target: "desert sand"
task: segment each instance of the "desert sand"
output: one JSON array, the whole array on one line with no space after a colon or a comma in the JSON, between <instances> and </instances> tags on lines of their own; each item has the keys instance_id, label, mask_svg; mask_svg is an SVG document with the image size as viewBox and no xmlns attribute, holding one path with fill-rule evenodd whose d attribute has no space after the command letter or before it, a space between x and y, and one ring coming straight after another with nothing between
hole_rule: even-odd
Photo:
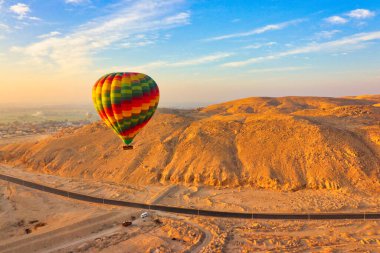
<instances>
[{"instance_id":1,"label":"desert sand","mask_svg":"<svg viewBox=\"0 0 380 253\"><path fill-rule=\"evenodd\" d=\"M364 96L355 98L325 98L303 97L265 98L249 98L211 106L194 110L180 110L162 109L135 139L134 150L127 152L121 151L121 143L116 135L102 123L95 123L76 130L63 131L49 138L31 143L11 144L0 148L0 159L14 165L23 165L29 169L62 176L100 179L119 183L146 184L167 184L178 183L186 185L205 185L225 187L248 186L267 189L296 190L301 189L359 189L379 192L380 164L380 96Z\"/></svg>"},{"instance_id":2,"label":"desert sand","mask_svg":"<svg viewBox=\"0 0 380 253\"><path fill-rule=\"evenodd\" d=\"M138 218L143 210L128 208L112 207L72 200L18 186L8 183L0 182L1 195L0 224L0 252L34 252L175 252L376 252L380 245L380 222L371 220L315 221L284 221L225 219L198 217L157 212L150 212L151 216L144 221ZM55 176L33 173L14 168L2 166L1 173L35 181L72 191L97 194L106 197L115 196L115 191L123 192L120 186L105 184L101 191L95 192L92 180L81 181L77 179L70 180ZM174 201L172 189L164 187L159 191L148 193L146 200L161 204ZM275 207L278 202L276 198L267 197L266 205ZM131 191L127 188L129 195L144 196L138 189ZM120 225L125 220L132 221L133 225L126 228ZM282 203L284 210L292 210L292 200L287 205ZM223 198L227 201L219 200L219 204L231 207L227 203L229 198ZM320 203L333 203L321 198ZM205 193L212 196L212 192L208 189ZM30 233L26 233L26 229L30 229ZM82 182L80 189L77 185Z\"/></svg>"},{"instance_id":3,"label":"desert sand","mask_svg":"<svg viewBox=\"0 0 380 253\"><path fill-rule=\"evenodd\" d=\"M97 196L148 203L225 211L286 212L298 213L311 212L372 212L380 210L380 95L341 98L288 97L282 98L249 98L192 110L161 109L143 131L137 137L132 151L121 151L121 141L102 123L94 123L75 130L66 130L45 138L13 143L9 141L0 146L0 173L66 190ZM138 217L143 210L91 204L59 197L6 183L0 181L0 252L23 252L27 244L35 252L377 252L380 247L380 222L371 220L311 221L285 221L224 219L199 217L154 212L144 221ZM126 228L121 226L121 221L133 220L133 225Z\"/></svg>"},{"instance_id":4,"label":"desert sand","mask_svg":"<svg viewBox=\"0 0 380 253\"><path fill-rule=\"evenodd\" d=\"M308 189L296 191L280 191L268 189L252 189L251 187L227 188L218 188L207 186L186 186L177 184L167 185L153 185L139 186L128 184L119 184L111 182L103 182L92 179L72 178L67 178L35 172L25 171L24 169L11 167L6 165L0 165L0 173L64 190L78 192L92 196L129 201L154 204L162 204L172 206L186 207L222 211L283 213L290 212L302 213L313 212L377 212L380 208L380 199L378 195L371 192L350 191L321 189L317 190Z\"/></svg>"},{"instance_id":5,"label":"desert sand","mask_svg":"<svg viewBox=\"0 0 380 253\"><path fill-rule=\"evenodd\" d=\"M137 209L112 207L90 204L78 201L74 201L7 183L0 181L0 252L131 252L160 252L160 248L164 252L182 252L202 246L204 239L204 232L197 226L178 218L167 218L163 215L153 215L144 220L138 219L142 211ZM125 221L131 221L134 223L129 227L124 227L120 224Z\"/></svg>"}]
</instances>

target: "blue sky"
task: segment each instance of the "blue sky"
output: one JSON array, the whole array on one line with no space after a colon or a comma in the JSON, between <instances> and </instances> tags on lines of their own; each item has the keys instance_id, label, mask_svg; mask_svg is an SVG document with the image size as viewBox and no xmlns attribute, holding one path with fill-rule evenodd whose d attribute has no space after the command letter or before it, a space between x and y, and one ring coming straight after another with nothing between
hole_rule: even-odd
<instances>
[{"instance_id":1,"label":"blue sky","mask_svg":"<svg viewBox=\"0 0 380 253\"><path fill-rule=\"evenodd\" d=\"M3 104L18 101L39 104L50 104L91 103L91 85L104 73L116 71L138 71L152 76L160 86L162 106L204 105L249 96L286 96L290 95L337 96L380 93L380 1L326 0L302 1L278 0L256 1L191 1L177 0L157 1L153 0L131 1L70 0L42 1L32 0L26 1L0 0L0 69L4 77L0 87L0 98Z\"/></svg>"}]
</instances>

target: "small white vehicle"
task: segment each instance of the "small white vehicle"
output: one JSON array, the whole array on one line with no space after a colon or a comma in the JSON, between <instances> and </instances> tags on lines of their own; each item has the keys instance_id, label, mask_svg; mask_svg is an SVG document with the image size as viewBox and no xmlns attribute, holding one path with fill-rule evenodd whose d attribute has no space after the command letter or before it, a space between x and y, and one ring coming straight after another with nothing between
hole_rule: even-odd
<instances>
[{"instance_id":1,"label":"small white vehicle","mask_svg":"<svg viewBox=\"0 0 380 253\"><path fill-rule=\"evenodd\" d=\"M143 219L149 216L149 213L147 212L143 212L141 215L142 220Z\"/></svg>"}]
</instances>

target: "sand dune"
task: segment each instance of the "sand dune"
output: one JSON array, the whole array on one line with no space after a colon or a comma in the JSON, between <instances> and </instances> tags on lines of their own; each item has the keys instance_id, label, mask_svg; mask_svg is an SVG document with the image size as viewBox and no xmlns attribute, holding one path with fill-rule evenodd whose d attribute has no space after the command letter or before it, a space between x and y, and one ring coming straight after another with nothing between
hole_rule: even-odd
<instances>
[{"instance_id":1,"label":"sand dune","mask_svg":"<svg viewBox=\"0 0 380 253\"><path fill-rule=\"evenodd\" d=\"M191 110L161 109L147 126L137 137L132 151L121 151L121 141L102 123L95 123L73 131L65 131L43 140L30 143L12 144L0 147L0 159L9 163L24 166L32 170L70 177L84 177L112 181L120 183L145 184L150 183L179 183L187 185L240 186L250 186L271 189L294 190L306 188L317 189L364 189L368 191L379 191L380 183L380 95L339 98L299 97L265 98L248 98Z\"/></svg>"}]
</instances>

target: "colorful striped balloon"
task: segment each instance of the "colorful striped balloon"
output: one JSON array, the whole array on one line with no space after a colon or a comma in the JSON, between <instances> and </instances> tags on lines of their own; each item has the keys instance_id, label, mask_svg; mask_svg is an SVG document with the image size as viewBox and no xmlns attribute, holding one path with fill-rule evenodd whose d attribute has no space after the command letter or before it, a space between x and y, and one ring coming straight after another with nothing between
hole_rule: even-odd
<instances>
[{"instance_id":1,"label":"colorful striped balloon","mask_svg":"<svg viewBox=\"0 0 380 253\"><path fill-rule=\"evenodd\" d=\"M103 121L116 132L126 145L130 145L134 138L142 128L146 125L153 115L158 105L159 99L159 90L155 81L145 74L128 72L119 72L105 75L98 80L93 87L92 96L95 107Z\"/></svg>"}]
</instances>

